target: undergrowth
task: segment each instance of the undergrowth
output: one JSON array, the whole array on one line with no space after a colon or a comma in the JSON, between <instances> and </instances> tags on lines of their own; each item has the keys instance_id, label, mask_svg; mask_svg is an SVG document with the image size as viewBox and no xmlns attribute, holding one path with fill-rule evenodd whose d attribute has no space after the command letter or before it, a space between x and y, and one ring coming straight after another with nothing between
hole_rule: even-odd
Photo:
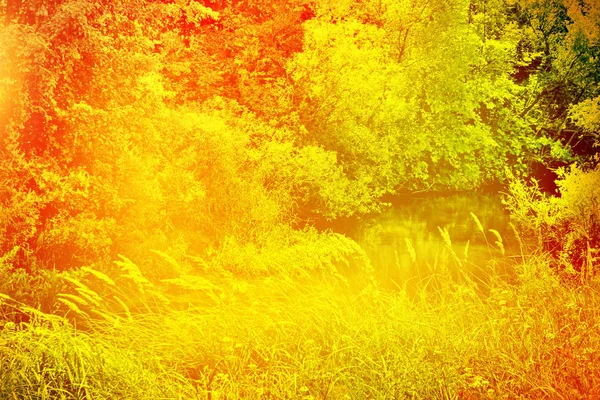
<instances>
[{"instance_id":1,"label":"undergrowth","mask_svg":"<svg viewBox=\"0 0 600 400\"><path fill-rule=\"evenodd\" d=\"M557 170L560 178L556 182L558 189L558 196L550 196L542 192L534 180L530 186L513 177L508 192L504 197L504 201L515 223L524 236L536 239L530 252L543 252L550 258L552 267L560 274L562 280L576 286L596 278L599 273L597 265L600 258L600 165L590 169L574 165L566 169Z\"/></svg>"},{"instance_id":2,"label":"undergrowth","mask_svg":"<svg viewBox=\"0 0 600 400\"><path fill-rule=\"evenodd\" d=\"M282 276L237 278L232 274L185 275L153 282L146 278L142 267L121 256L110 275L89 267L53 278L61 281L50 312L44 312L3 293L0 297L3 319L0 334L0 397L10 399L376 399L411 398L459 399L501 398L540 398L591 399L600 397L600 282L594 279L576 288L565 287L543 257L530 258L527 264L515 265L516 284L491 275L485 297L471 280L439 270L436 285L421 285L421 295L409 298L405 291L381 290L376 281L363 278L361 288L343 279L324 280L317 274L300 280ZM448 266L460 267L461 258L449 253Z\"/></svg>"}]
</instances>

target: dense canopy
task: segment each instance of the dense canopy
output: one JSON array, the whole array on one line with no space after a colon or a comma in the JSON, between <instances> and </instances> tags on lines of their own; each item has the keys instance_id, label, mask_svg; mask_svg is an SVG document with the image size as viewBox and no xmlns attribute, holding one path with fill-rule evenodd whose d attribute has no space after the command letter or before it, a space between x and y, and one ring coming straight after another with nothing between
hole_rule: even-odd
<instances>
[{"instance_id":1,"label":"dense canopy","mask_svg":"<svg viewBox=\"0 0 600 400\"><path fill-rule=\"evenodd\" d=\"M378 209L383 195L438 190L471 190L504 180L506 167L524 176L543 167L555 167L591 154L597 139L600 86L600 10L593 2L512 0L366 1L85 1L0 1L5 26L0 33L0 148L1 250L26 266L67 268L112 259L120 252L132 253L143 247L200 254L229 240L261 244L261 235L280 226L301 227L318 219L369 213Z\"/></svg>"}]
</instances>

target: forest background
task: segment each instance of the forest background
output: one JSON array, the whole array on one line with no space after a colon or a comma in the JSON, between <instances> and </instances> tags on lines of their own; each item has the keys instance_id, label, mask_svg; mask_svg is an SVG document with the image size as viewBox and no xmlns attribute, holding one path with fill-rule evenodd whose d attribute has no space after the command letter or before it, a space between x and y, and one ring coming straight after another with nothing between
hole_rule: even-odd
<instances>
[{"instance_id":1,"label":"forest background","mask_svg":"<svg viewBox=\"0 0 600 400\"><path fill-rule=\"evenodd\" d=\"M372 268L360 246L341 234L316 228L334 220L368 218L389 206L389 198L427 192L472 191L495 185L507 188L506 203L522 236L538 239L529 250L545 279L557 279L559 287L544 281L543 288L559 288L564 297L595 284L600 233L600 171L595 167L600 123L600 6L589 0L542 0L182 1L0 0L0 138L0 296L4 328L0 333L0 395L90 397L142 396L133 382L115 384L110 395L98 374L117 380L119 369L108 362L89 376L81 372L90 360L62 365L63 352L31 351L31 358L16 365L10 347L38 344L34 327L61 338L101 337L120 323L138 327L115 336L125 338L149 329L146 318L176 314L181 296L194 297L195 307L220 307L237 296L248 297L248 282L296 282L281 293L316 280L331 287L348 285L350 274L364 274L360 286L395 303L397 294L381 293L369 276ZM498 395L505 391L526 396L542 386L548 396L600 392L598 378L586 378L598 355L587 351L585 363L573 355L574 377L562 379L550 372L561 355L553 354L537 372L541 380L515 381L464 365L442 384L435 377L410 387L373 388L355 376L342 378L310 378L288 393L290 381L253 377L245 387L221 355L208 352L199 361L191 350L179 360L142 359L140 347L128 356L148 380L144 390L191 396L274 397L390 398L392 392L421 397ZM269 365L261 351L251 348L243 362L255 372ZM546 177L545 186L555 196L546 196L530 177ZM472 287L449 279L446 294ZM598 303L591 304L591 321L598 316ZM114 292L129 285L142 292ZM256 339L263 329L251 324ZM117 350L122 343L103 344Z\"/></svg>"}]
</instances>

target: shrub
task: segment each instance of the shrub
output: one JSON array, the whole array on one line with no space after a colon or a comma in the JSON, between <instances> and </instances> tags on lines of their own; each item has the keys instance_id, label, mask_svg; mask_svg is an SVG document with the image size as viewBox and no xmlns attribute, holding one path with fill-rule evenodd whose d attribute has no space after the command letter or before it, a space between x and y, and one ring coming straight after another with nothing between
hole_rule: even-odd
<instances>
[{"instance_id":1,"label":"shrub","mask_svg":"<svg viewBox=\"0 0 600 400\"><path fill-rule=\"evenodd\" d=\"M600 166L588 170L574 164L569 169L559 170L559 178L557 182L559 197L548 196L542 193L535 181L529 187L519 180L511 179L509 192L504 199L504 203L510 211L512 218L528 239L537 238L537 247L550 254L559 270L564 273L562 278L577 277L580 282L588 280L598 274L596 265L600 248Z\"/></svg>"}]
</instances>

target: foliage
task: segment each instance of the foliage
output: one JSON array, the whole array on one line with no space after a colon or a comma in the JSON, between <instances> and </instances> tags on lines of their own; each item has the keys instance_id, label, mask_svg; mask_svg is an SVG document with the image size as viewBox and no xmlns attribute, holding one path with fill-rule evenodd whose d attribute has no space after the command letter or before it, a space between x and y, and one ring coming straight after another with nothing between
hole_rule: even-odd
<instances>
[{"instance_id":1,"label":"foliage","mask_svg":"<svg viewBox=\"0 0 600 400\"><path fill-rule=\"evenodd\" d=\"M517 287L491 277L487 294L476 293L474 281L462 269L468 260L454 252L448 231L440 229L447 247L429 275L420 279L414 300L403 291L390 293L377 286L370 260L356 243L346 236L310 227L325 220L365 216L382 210L386 196L435 190L471 190L507 180L506 166L525 176L538 164L554 166L580 158L586 162L598 135L599 8L592 1L482 0L282 1L0 0L0 184L0 398L367 398L540 397L598 397L598 307L596 269L600 231L598 217L598 170L570 169L559 182L561 198L550 199L515 179L507 201L517 223L555 257L553 262L579 279L581 293L561 286L543 260L519 265ZM497 247L504 251L502 238L494 231Z\"/></svg>"},{"instance_id":2,"label":"foliage","mask_svg":"<svg viewBox=\"0 0 600 400\"><path fill-rule=\"evenodd\" d=\"M373 271L369 260L360 246L350 239L342 235L332 233L320 234L314 229L299 232L286 229L280 229L272 232L266 237L261 240L262 245L258 246L253 243L241 244L232 237L228 238L223 245L210 261L215 269L222 268L238 276L278 276L282 275L301 280L311 277L320 276L327 280L331 277L343 282L353 275L363 278L368 277Z\"/></svg>"},{"instance_id":3,"label":"foliage","mask_svg":"<svg viewBox=\"0 0 600 400\"><path fill-rule=\"evenodd\" d=\"M598 47L599 33L598 5L592 1L573 2L559 1L537 1L525 0L516 3L514 16L523 33L518 47L519 57L517 79L523 82L523 106L520 116L527 119L537 132L544 133L553 141L558 140L584 157L590 152L590 138L582 124L570 120L569 108L579 106L598 96L599 71L598 62ZM548 154L547 150L539 154L545 158Z\"/></svg>"},{"instance_id":4,"label":"foliage","mask_svg":"<svg viewBox=\"0 0 600 400\"><path fill-rule=\"evenodd\" d=\"M600 130L600 96L596 96L594 99L587 99L571 107L570 112L570 118L574 124L583 130L582 134L586 134L592 137L594 146L597 146L599 142L598 133Z\"/></svg>"},{"instance_id":5,"label":"foliage","mask_svg":"<svg viewBox=\"0 0 600 400\"><path fill-rule=\"evenodd\" d=\"M499 147L489 126L474 113L483 97L473 90L490 76L473 76L480 40L470 26L460 23L464 6L457 1L441 5L427 5L421 9L408 2L381 3L380 8L354 9L355 5L346 4L347 9L326 10L316 19L306 23L306 48L288 65L300 91L299 117L310 134L305 139L336 151L348 174L357 181L368 185L376 198L403 188L413 190L435 186L439 189L462 189L475 187L495 176L504 147ZM482 160L488 161L494 165L481 164Z\"/></svg>"},{"instance_id":6,"label":"foliage","mask_svg":"<svg viewBox=\"0 0 600 400\"><path fill-rule=\"evenodd\" d=\"M537 185L527 186L516 180L511 183L509 195L505 197L505 203L511 212L512 217L526 236L538 239L538 244L542 249L551 253L556 263L568 279L583 282L596 278L598 274L596 266L598 258L600 238L600 224L599 215L600 194L597 189L600 181L600 167L586 170L574 164L567 170L560 171L561 179L557 181L560 197L549 197L541 193Z\"/></svg>"},{"instance_id":7,"label":"foliage","mask_svg":"<svg viewBox=\"0 0 600 400\"><path fill-rule=\"evenodd\" d=\"M120 252L148 262L148 249L166 250L181 259L188 251L200 256L232 237L243 245L260 245L260 235L282 224L301 227L323 218L331 219L380 211L384 195L409 191L470 189L504 179L504 167L510 165L523 174L534 162L553 163L571 160L570 145L594 136L593 106L596 93L597 10L590 3L568 6L560 2L486 2L451 0L419 6L413 2L307 2L293 0L275 3L119 2L68 1L42 2L6 2L0 52L2 154L0 227L2 255L16 249L14 267L70 269L85 264L106 264Z\"/></svg>"}]
</instances>

